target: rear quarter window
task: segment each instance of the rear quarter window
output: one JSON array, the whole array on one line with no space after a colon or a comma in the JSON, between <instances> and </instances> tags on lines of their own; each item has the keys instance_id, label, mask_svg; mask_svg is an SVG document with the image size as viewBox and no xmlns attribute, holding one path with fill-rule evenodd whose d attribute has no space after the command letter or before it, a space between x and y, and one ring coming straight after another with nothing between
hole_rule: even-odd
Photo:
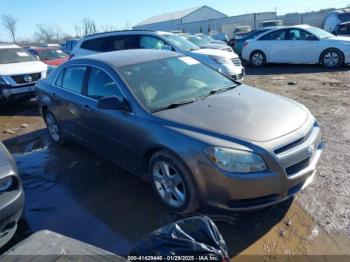
<instances>
[{"instance_id":1,"label":"rear quarter window","mask_svg":"<svg viewBox=\"0 0 350 262\"><path fill-rule=\"evenodd\" d=\"M81 45L81 48L84 49L94 51L101 51L103 42L104 42L105 38L105 37L101 38L98 38L84 41Z\"/></svg>"}]
</instances>

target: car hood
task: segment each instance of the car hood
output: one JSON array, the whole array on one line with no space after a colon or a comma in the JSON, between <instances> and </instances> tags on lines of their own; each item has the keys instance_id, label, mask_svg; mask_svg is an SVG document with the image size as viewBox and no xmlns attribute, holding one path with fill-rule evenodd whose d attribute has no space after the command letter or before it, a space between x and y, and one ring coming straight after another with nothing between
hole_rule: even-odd
<instances>
[{"instance_id":1,"label":"car hood","mask_svg":"<svg viewBox=\"0 0 350 262\"><path fill-rule=\"evenodd\" d=\"M61 58L52 60L43 60L42 62L48 65L55 66L61 65L62 64L68 60L68 57L63 57L65 58Z\"/></svg>"},{"instance_id":2,"label":"car hood","mask_svg":"<svg viewBox=\"0 0 350 262\"><path fill-rule=\"evenodd\" d=\"M13 63L7 64L0 64L0 75L15 75L26 74L42 72L47 70L47 65L39 61L32 61L30 62Z\"/></svg>"},{"instance_id":3,"label":"car hood","mask_svg":"<svg viewBox=\"0 0 350 262\"><path fill-rule=\"evenodd\" d=\"M340 42L347 44L350 44L350 37L346 36L336 36L329 38L323 40L325 41L333 41L331 42L335 41Z\"/></svg>"},{"instance_id":4,"label":"car hood","mask_svg":"<svg viewBox=\"0 0 350 262\"><path fill-rule=\"evenodd\" d=\"M195 54L201 54L211 56L218 56L233 59L231 58L236 58L239 56L236 53L222 50L205 48L206 49L200 49L192 51L191 52Z\"/></svg>"},{"instance_id":5,"label":"car hood","mask_svg":"<svg viewBox=\"0 0 350 262\"><path fill-rule=\"evenodd\" d=\"M250 141L263 142L278 138L298 129L306 122L309 114L307 109L303 106L291 100L251 87L245 85L241 85L229 91L213 95L203 100L173 109L156 112L155 116L165 119L177 124L186 126L216 133Z\"/></svg>"}]
</instances>

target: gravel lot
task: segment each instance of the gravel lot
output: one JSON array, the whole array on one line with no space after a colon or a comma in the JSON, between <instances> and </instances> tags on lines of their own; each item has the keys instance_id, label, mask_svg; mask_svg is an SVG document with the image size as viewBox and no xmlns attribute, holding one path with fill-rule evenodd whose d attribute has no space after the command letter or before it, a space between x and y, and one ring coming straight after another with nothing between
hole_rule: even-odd
<instances>
[{"instance_id":1,"label":"gravel lot","mask_svg":"<svg viewBox=\"0 0 350 262\"><path fill-rule=\"evenodd\" d=\"M245 83L275 93L291 98L307 106L318 120L320 124L326 146L318 167L319 170L317 178L312 185L307 188L304 192L297 197L298 202L317 221L328 231L334 230L350 234L350 80L350 68L346 67L338 71L328 71L318 66L279 66L275 65L266 67L262 69L248 68L248 74ZM294 82L295 85L288 85L289 82Z\"/></svg>"}]
</instances>

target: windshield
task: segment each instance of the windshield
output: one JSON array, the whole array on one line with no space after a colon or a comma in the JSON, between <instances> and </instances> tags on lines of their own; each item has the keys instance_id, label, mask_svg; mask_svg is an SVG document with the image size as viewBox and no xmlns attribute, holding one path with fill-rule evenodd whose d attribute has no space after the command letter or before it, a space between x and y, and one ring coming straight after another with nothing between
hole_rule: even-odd
<instances>
[{"instance_id":1,"label":"windshield","mask_svg":"<svg viewBox=\"0 0 350 262\"><path fill-rule=\"evenodd\" d=\"M17 63L23 62L36 61L34 57L22 48L10 48L6 49L0 49L0 64Z\"/></svg>"},{"instance_id":2,"label":"windshield","mask_svg":"<svg viewBox=\"0 0 350 262\"><path fill-rule=\"evenodd\" d=\"M176 57L147 62L140 64L132 65L119 68L121 74L128 86L143 105L152 112L154 112L165 109L173 104L180 103L187 101L194 101L204 97L218 90L236 86L237 84L214 70L200 63L196 60L190 57Z\"/></svg>"},{"instance_id":3,"label":"windshield","mask_svg":"<svg viewBox=\"0 0 350 262\"><path fill-rule=\"evenodd\" d=\"M209 41L206 40L202 38L195 36L189 36L187 39L191 42L198 46L206 45L209 44Z\"/></svg>"},{"instance_id":4,"label":"windshield","mask_svg":"<svg viewBox=\"0 0 350 262\"><path fill-rule=\"evenodd\" d=\"M177 47L185 51L189 51L201 49L198 46L192 43L186 39L184 37L172 34L165 34L161 36L165 37L165 38L171 43Z\"/></svg>"},{"instance_id":5,"label":"windshield","mask_svg":"<svg viewBox=\"0 0 350 262\"><path fill-rule=\"evenodd\" d=\"M37 50L38 55L41 61L42 60L53 60L67 57L68 55L66 53L59 49L47 49L43 50Z\"/></svg>"},{"instance_id":6,"label":"windshield","mask_svg":"<svg viewBox=\"0 0 350 262\"><path fill-rule=\"evenodd\" d=\"M311 33L315 35L317 37L321 39L326 38L334 37L334 35L326 31L319 28L313 27L308 27L307 30Z\"/></svg>"}]
</instances>

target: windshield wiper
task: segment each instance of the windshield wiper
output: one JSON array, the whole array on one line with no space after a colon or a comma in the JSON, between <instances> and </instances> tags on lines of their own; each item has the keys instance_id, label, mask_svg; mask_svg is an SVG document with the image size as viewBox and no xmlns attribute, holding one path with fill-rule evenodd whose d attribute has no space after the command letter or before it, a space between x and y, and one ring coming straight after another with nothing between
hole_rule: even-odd
<instances>
[{"instance_id":1,"label":"windshield wiper","mask_svg":"<svg viewBox=\"0 0 350 262\"><path fill-rule=\"evenodd\" d=\"M210 96L215 94L220 93L233 89L239 85L233 85L231 86L230 86L214 90L212 90L207 94L201 97L200 98L200 99L204 99Z\"/></svg>"},{"instance_id":2,"label":"windshield wiper","mask_svg":"<svg viewBox=\"0 0 350 262\"><path fill-rule=\"evenodd\" d=\"M154 112L156 112L164 110L172 109L188 104L193 103L197 101L197 99L187 99L189 100L185 100L174 102L168 105L155 110Z\"/></svg>"}]
</instances>

